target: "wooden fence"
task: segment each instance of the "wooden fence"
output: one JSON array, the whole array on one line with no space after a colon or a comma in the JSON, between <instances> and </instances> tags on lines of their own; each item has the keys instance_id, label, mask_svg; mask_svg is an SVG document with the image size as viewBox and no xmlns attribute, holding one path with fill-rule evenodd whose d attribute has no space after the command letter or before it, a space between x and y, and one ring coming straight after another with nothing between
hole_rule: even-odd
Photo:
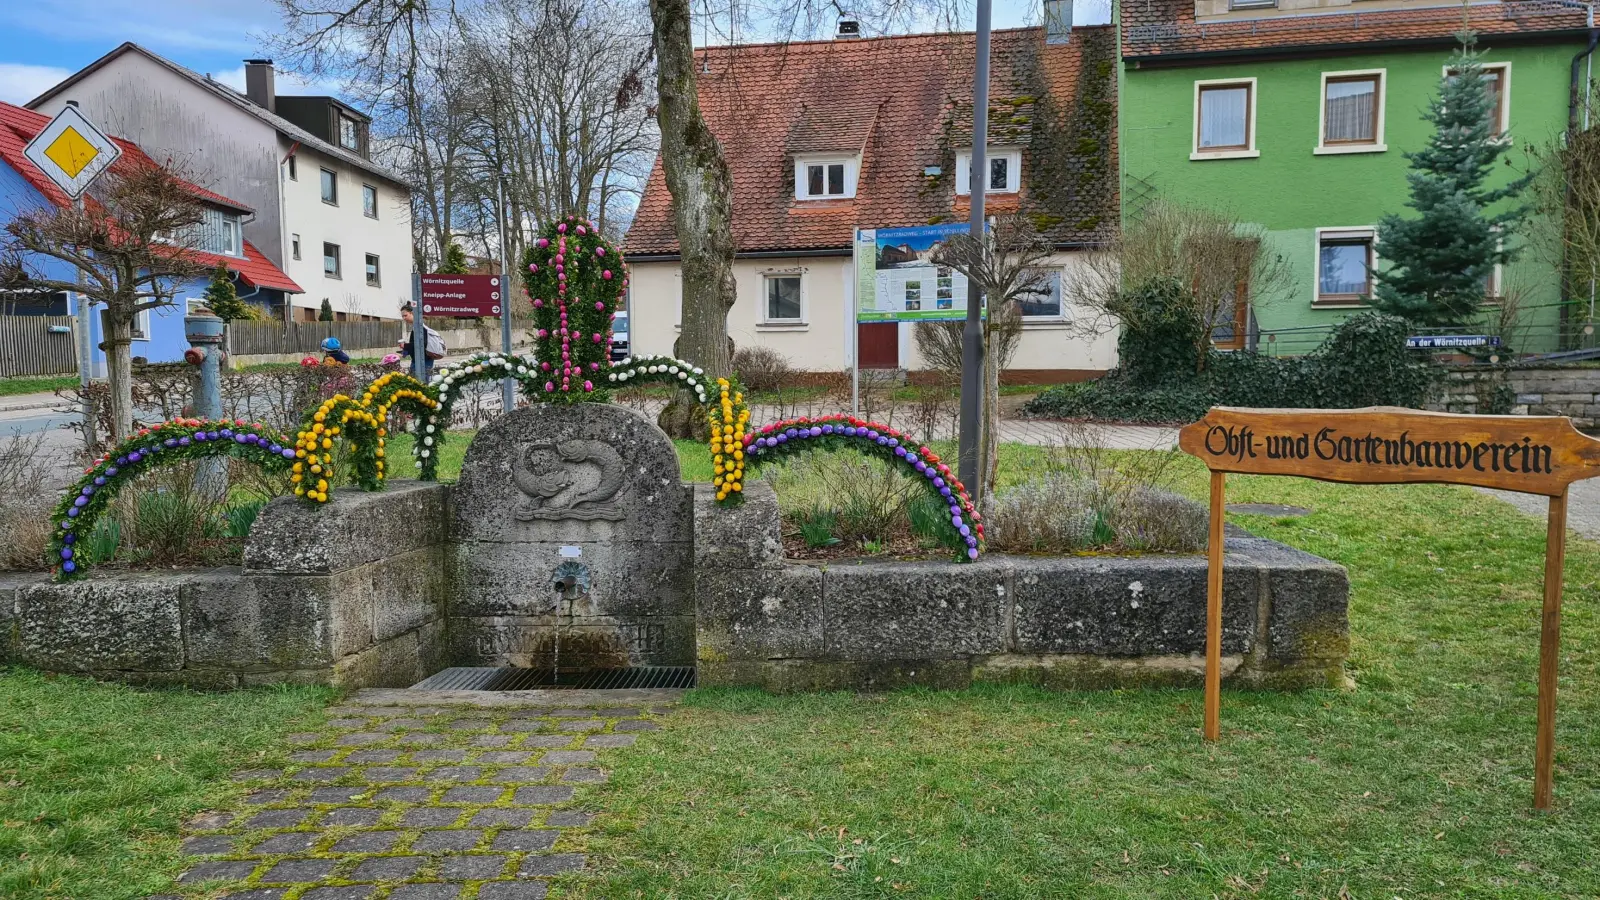
<instances>
[{"instance_id":1,"label":"wooden fence","mask_svg":"<svg viewBox=\"0 0 1600 900\"><path fill-rule=\"evenodd\" d=\"M336 337L347 352L368 351L394 347L400 337L403 325L399 320L374 322L320 322L284 324L276 321L256 322L230 321L227 331L230 356L243 356L286 354L319 354L322 340L328 337Z\"/></svg>"},{"instance_id":2,"label":"wooden fence","mask_svg":"<svg viewBox=\"0 0 1600 900\"><path fill-rule=\"evenodd\" d=\"M76 374L77 369L72 317L65 316L40 316L0 315L0 377L23 376L47 376Z\"/></svg>"}]
</instances>

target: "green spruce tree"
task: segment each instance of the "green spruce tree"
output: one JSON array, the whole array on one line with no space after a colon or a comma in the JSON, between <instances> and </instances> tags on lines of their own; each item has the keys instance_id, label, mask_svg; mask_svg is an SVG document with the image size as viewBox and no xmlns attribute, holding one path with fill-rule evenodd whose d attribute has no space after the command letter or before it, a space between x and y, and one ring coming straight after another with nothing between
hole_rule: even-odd
<instances>
[{"instance_id":1,"label":"green spruce tree","mask_svg":"<svg viewBox=\"0 0 1600 900\"><path fill-rule=\"evenodd\" d=\"M326 297L322 299L319 313L318 320L330 322L335 320L334 312L329 299Z\"/></svg>"},{"instance_id":2,"label":"green spruce tree","mask_svg":"<svg viewBox=\"0 0 1600 900\"><path fill-rule=\"evenodd\" d=\"M219 264L213 273L211 281L203 295L207 307L219 317L227 321L253 318L250 306L239 298L225 264Z\"/></svg>"},{"instance_id":3,"label":"green spruce tree","mask_svg":"<svg viewBox=\"0 0 1600 900\"><path fill-rule=\"evenodd\" d=\"M435 274L469 274L465 250L457 243L453 241L445 248L444 259Z\"/></svg>"},{"instance_id":4,"label":"green spruce tree","mask_svg":"<svg viewBox=\"0 0 1600 900\"><path fill-rule=\"evenodd\" d=\"M1510 261L1514 252L1507 247L1511 226L1523 215L1520 207L1491 214L1488 208L1521 192L1532 176L1517 177L1498 189L1485 187L1492 169L1511 146L1494 134L1495 105L1470 30L1457 35L1462 44L1452 58L1449 71L1425 116L1436 128L1425 148L1405 156L1410 161L1408 205L1419 214L1414 219L1388 214L1378 223L1378 252L1385 266L1376 274L1377 284L1372 306L1421 326L1459 326L1475 319L1484 300L1487 281L1495 266Z\"/></svg>"}]
</instances>

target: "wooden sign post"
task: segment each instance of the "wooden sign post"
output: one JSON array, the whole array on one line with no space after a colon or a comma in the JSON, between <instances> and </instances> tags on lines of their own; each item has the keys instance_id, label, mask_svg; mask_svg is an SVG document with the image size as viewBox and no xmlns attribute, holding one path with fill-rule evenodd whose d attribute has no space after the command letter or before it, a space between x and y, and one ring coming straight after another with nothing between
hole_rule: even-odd
<instances>
[{"instance_id":1,"label":"wooden sign post","mask_svg":"<svg viewBox=\"0 0 1600 900\"><path fill-rule=\"evenodd\" d=\"M1600 476L1600 441L1577 432L1566 417L1456 415L1385 407L1350 410L1279 410L1218 407L1180 431L1180 448L1204 461L1211 473L1204 735L1209 741L1220 738L1220 703L1224 495L1226 473L1286 475L1358 484L1415 483L1463 484L1550 496L1541 631L1535 760L1535 808L1549 809L1552 798L1559 636L1568 488L1573 481Z\"/></svg>"}]
</instances>

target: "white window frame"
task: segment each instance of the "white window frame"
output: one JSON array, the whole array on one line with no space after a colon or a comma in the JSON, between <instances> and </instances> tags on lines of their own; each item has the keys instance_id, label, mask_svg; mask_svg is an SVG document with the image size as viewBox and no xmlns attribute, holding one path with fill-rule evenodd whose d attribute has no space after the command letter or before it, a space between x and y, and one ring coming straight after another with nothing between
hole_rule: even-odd
<instances>
[{"instance_id":1,"label":"white window frame","mask_svg":"<svg viewBox=\"0 0 1600 900\"><path fill-rule=\"evenodd\" d=\"M135 313L131 326L131 341L148 342L152 340L152 310L148 308Z\"/></svg>"},{"instance_id":2,"label":"white window frame","mask_svg":"<svg viewBox=\"0 0 1600 900\"><path fill-rule=\"evenodd\" d=\"M378 208L378 193L376 188L369 184L362 184L362 190L363 194L362 198L363 210L363 215L368 218L375 220L379 219ZM371 200L371 212L367 211L367 199L370 194Z\"/></svg>"},{"instance_id":3,"label":"white window frame","mask_svg":"<svg viewBox=\"0 0 1600 900\"><path fill-rule=\"evenodd\" d=\"M1021 150L1016 148L999 147L986 149L986 162L996 158L1004 158L1008 159L1007 176L1007 185L1005 189L986 188L985 195L1014 194L1020 192L1022 159ZM956 195L961 196L970 196L971 162L972 155L970 150L957 151L956 160ZM987 184L987 172L984 180Z\"/></svg>"},{"instance_id":4,"label":"white window frame","mask_svg":"<svg viewBox=\"0 0 1600 900\"><path fill-rule=\"evenodd\" d=\"M339 131L337 138L337 144L343 149L353 152L359 152L361 141L361 123L353 117L340 112L337 116L337 124ZM351 143L345 143L345 131L347 123L350 130Z\"/></svg>"},{"instance_id":5,"label":"white window frame","mask_svg":"<svg viewBox=\"0 0 1600 900\"><path fill-rule=\"evenodd\" d=\"M759 325L762 329L798 330L808 328L809 316L807 289L806 268L767 269L761 272L760 318ZM799 317L795 319L774 319L769 316L768 297L768 283L771 278L799 278Z\"/></svg>"},{"instance_id":6,"label":"white window frame","mask_svg":"<svg viewBox=\"0 0 1600 900\"><path fill-rule=\"evenodd\" d=\"M794 162L795 184L795 198L799 201L813 201L853 199L856 195L860 161L859 156L831 154L826 155L801 155L796 157ZM844 164L844 194L823 194L813 195L808 193L807 167L814 165L828 166L834 164ZM823 180L826 182L826 171Z\"/></svg>"},{"instance_id":7,"label":"white window frame","mask_svg":"<svg viewBox=\"0 0 1600 900\"><path fill-rule=\"evenodd\" d=\"M324 263L323 273L324 277L338 280L342 280L342 245L331 242L324 242L324 251L322 255ZM328 271L326 263L329 256L327 252L327 247L333 247L335 252L331 254L336 266L332 272Z\"/></svg>"},{"instance_id":8,"label":"white window frame","mask_svg":"<svg viewBox=\"0 0 1600 900\"><path fill-rule=\"evenodd\" d=\"M1321 249L1326 235L1334 240L1366 237L1372 244L1369 266L1369 286L1375 289L1379 257L1376 226L1320 227L1315 229L1315 241L1313 250L1312 307L1322 309L1368 309L1368 304L1355 301L1341 300L1321 301Z\"/></svg>"},{"instance_id":9,"label":"white window frame","mask_svg":"<svg viewBox=\"0 0 1600 900\"><path fill-rule=\"evenodd\" d=\"M1313 152L1318 155L1337 155L1386 152L1387 148L1385 141L1387 77L1387 68L1321 72L1317 99L1318 119L1318 140ZM1377 107L1373 144L1325 144L1326 114L1326 92L1329 79L1353 78L1377 76L1376 101Z\"/></svg>"},{"instance_id":10,"label":"white window frame","mask_svg":"<svg viewBox=\"0 0 1600 900\"><path fill-rule=\"evenodd\" d=\"M1501 69L1501 106L1499 120L1499 134L1495 140L1510 142L1510 124L1512 69L1512 62L1505 62L1481 62L1480 69ZM1448 78L1452 73L1452 67L1447 63L1442 66L1442 76Z\"/></svg>"},{"instance_id":11,"label":"white window frame","mask_svg":"<svg viewBox=\"0 0 1600 900\"><path fill-rule=\"evenodd\" d=\"M1060 324L1072 321L1069 314L1066 293L1066 276L1065 267L1057 265L1036 266L1034 270L1043 273L1048 277L1053 276L1056 282L1059 305L1059 312L1054 315L1022 315L1023 326L1036 325Z\"/></svg>"},{"instance_id":12,"label":"white window frame","mask_svg":"<svg viewBox=\"0 0 1600 900\"><path fill-rule=\"evenodd\" d=\"M1258 158L1260 153L1257 147L1257 111L1259 98L1257 78L1253 77L1196 80L1193 85L1190 161L1254 158ZM1242 149L1220 149L1214 150L1202 149L1199 144L1201 120L1201 96L1203 89L1227 86L1247 86L1249 91L1249 99L1247 115L1247 146Z\"/></svg>"},{"instance_id":13,"label":"white window frame","mask_svg":"<svg viewBox=\"0 0 1600 900\"><path fill-rule=\"evenodd\" d=\"M236 219L224 217L222 221L222 239L223 255L239 257L244 256L242 241L242 230L240 222Z\"/></svg>"}]
</instances>

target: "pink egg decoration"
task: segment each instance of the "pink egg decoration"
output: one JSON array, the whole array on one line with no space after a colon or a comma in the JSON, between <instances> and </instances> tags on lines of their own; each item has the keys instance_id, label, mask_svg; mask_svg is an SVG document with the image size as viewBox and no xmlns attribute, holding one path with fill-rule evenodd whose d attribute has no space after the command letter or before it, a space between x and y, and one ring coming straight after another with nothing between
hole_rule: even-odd
<instances>
[{"instance_id":1,"label":"pink egg decoration","mask_svg":"<svg viewBox=\"0 0 1600 900\"><path fill-rule=\"evenodd\" d=\"M567 232L567 225L564 223L560 223L557 227L558 232L563 233Z\"/></svg>"},{"instance_id":2,"label":"pink egg decoration","mask_svg":"<svg viewBox=\"0 0 1600 900\"><path fill-rule=\"evenodd\" d=\"M602 275L603 279L607 280L611 280L613 276L611 271L609 269L603 271Z\"/></svg>"}]
</instances>

